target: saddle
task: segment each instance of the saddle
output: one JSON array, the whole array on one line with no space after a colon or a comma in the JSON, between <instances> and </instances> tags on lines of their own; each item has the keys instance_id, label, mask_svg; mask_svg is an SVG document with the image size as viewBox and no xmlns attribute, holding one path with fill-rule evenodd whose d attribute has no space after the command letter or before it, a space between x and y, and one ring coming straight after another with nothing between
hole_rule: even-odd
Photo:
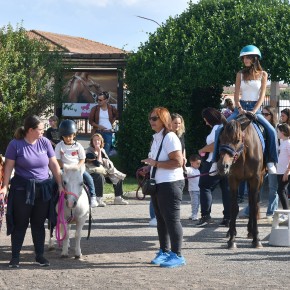
<instances>
[{"instance_id":1,"label":"saddle","mask_svg":"<svg viewBox=\"0 0 290 290\"><path fill-rule=\"evenodd\" d=\"M256 129L258 129L262 135L264 140L266 140L265 130L263 126L259 123L257 118L256 115L251 112L247 112L244 114L240 115L237 117L237 121L241 124L241 128L243 132L251 122L255 125ZM259 135L259 132L258 133Z\"/></svg>"}]
</instances>

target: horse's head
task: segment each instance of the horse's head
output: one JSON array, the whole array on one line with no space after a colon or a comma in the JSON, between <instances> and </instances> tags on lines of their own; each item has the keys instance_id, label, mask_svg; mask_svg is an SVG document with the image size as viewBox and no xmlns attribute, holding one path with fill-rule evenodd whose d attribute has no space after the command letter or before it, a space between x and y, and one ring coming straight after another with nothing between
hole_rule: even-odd
<instances>
[{"instance_id":1,"label":"horse's head","mask_svg":"<svg viewBox=\"0 0 290 290\"><path fill-rule=\"evenodd\" d=\"M63 169L63 176L62 174L63 184L65 189L65 193L66 205L70 209L75 207L81 194L82 194L83 188L83 179L84 167L80 168L76 165L70 165L64 164Z\"/></svg>"},{"instance_id":2,"label":"horse's head","mask_svg":"<svg viewBox=\"0 0 290 290\"><path fill-rule=\"evenodd\" d=\"M240 123L235 120L232 120L224 125L224 129L220 136L220 145L219 149L220 153L220 157L217 165L218 171L220 175L225 175L229 174L231 166L236 162L244 148L243 139L243 135Z\"/></svg>"}]
</instances>

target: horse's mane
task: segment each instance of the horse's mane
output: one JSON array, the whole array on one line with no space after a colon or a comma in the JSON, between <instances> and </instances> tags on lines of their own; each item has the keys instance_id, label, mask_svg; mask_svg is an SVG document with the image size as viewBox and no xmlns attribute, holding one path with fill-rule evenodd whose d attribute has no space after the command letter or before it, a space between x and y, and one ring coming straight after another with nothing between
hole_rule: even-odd
<instances>
[{"instance_id":1,"label":"horse's mane","mask_svg":"<svg viewBox=\"0 0 290 290\"><path fill-rule=\"evenodd\" d=\"M220 143L223 144L235 144L239 143L242 139L242 133L241 126L239 122L235 120L231 120L231 121L225 124L224 127L222 134L220 136Z\"/></svg>"},{"instance_id":2,"label":"horse's mane","mask_svg":"<svg viewBox=\"0 0 290 290\"><path fill-rule=\"evenodd\" d=\"M63 166L64 172L71 171L69 170L74 171L81 171L79 172L83 173L85 169L84 166L79 167L77 164L63 164Z\"/></svg>"}]
</instances>

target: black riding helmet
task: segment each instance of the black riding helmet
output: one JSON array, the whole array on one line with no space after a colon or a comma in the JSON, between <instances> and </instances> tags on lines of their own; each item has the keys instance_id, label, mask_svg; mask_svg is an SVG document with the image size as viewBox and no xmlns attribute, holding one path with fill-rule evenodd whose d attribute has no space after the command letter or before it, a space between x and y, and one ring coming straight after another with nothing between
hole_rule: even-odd
<instances>
[{"instance_id":1,"label":"black riding helmet","mask_svg":"<svg viewBox=\"0 0 290 290\"><path fill-rule=\"evenodd\" d=\"M71 120L64 120L60 123L59 128L59 132L60 136L68 136L72 134L76 134L77 130L75 122Z\"/></svg>"}]
</instances>

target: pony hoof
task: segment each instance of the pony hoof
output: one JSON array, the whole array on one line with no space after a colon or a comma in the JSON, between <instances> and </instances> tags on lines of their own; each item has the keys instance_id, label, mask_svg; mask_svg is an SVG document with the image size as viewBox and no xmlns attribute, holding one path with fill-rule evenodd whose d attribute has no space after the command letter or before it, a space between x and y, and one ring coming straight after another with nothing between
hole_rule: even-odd
<instances>
[{"instance_id":1,"label":"pony hoof","mask_svg":"<svg viewBox=\"0 0 290 290\"><path fill-rule=\"evenodd\" d=\"M77 256L76 254L75 259L77 260L81 259L81 256L83 255L79 255Z\"/></svg>"},{"instance_id":2,"label":"pony hoof","mask_svg":"<svg viewBox=\"0 0 290 290\"><path fill-rule=\"evenodd\" d=\"M248 233L247 236L248 239L253 239L253 234L252 233Z\"/></svg>"},{"instance_id":3,"label":"pony hoof","mask_svg":"<svg viewBox=\"0 0 290 290\"><path fill-rule=\"evenodd\" d=\"M263 248L263 246L261 242L259 241L257 242L252 242L253 249L254 248L259 249Z\"/></svg>"},{"instance_id":4,"label":"pony hoof","mask_svg":"<svg viewBox=\"0 0 290 290\"><path fill-rule=\"evenodd\" d=\"M61 255L61 258L68 258L68 255Z\"/></svg>"},{"instance_id":5,"label":"pony hoof","mask_svg":"<svg viewBox=\"0 0 290 290\"><path fill-rule=\"evenodd\" d=\"M237 246L235 242L228 242L228 249L231 250L237 249Z\"/></svg>"},{"instance_id":6,"label":"pony hoof","mask_svg":"<svg viewBox=\"0 0 290 290\"><path fill-rule=\"evenodd\" d=\"M49 251L55 251L55 247L51 246L53 247L49 247L48 250Z\"/></svg>"}]
</instances>

